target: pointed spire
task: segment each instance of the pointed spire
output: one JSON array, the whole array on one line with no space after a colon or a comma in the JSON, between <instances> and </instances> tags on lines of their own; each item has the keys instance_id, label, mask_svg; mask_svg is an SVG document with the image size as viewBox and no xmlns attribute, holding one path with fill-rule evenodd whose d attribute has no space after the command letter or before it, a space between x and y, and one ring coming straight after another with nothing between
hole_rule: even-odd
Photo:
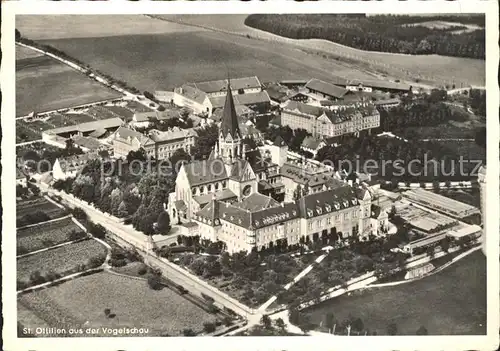
<instances>
[{"instance_id":1,"label":"pointed spire","mask_svg":"<svg viewBox=\"0 0 500 351\"><path fill-rule=\"evenodd\" d=\"M222 115L221 131L224 138L229 134L230 134L232 138L241 138L241 132L239 128L238 118L235 110L235 106L229 80L228 78L228 82L227 93L223 112Z\"/></svg>"}]
</instances>

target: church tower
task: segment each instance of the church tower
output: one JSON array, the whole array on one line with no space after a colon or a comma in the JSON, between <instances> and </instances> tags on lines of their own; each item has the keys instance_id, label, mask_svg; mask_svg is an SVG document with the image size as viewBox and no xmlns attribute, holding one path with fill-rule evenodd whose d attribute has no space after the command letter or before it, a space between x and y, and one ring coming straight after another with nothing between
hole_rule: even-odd
<instances>
[{"instance_id":1,"label":"church tower","mask_svg":"<svg viewBox=\"0 0 500 351\"><path fill-rule=\"evenodd\" d=\"M226 166L229 174L233 164L237 159L244 158L244 148L242 134L239 128L238 117L236 113L234 101L229 80L228 81L227 93L222 116L222 120L219 133L219 138L216 147L216 156L221 158Z\"/></svg>"}]
</instances>

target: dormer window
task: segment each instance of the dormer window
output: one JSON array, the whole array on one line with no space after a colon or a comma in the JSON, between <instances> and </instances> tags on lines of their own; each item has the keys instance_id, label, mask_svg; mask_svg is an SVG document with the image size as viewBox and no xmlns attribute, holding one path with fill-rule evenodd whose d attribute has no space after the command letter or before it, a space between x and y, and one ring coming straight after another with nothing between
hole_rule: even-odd
<instances>
[{"instance_id":1,"label":"dormer window","mask_svg":"<svg viewBox=\"0 0 500 351\"><path fill-rule=\"evenodd\" d=\"M348 201L344 201L344 203L343 201L344 207L348 207L349 206L349 202Z\"/></svg>"},{"instance_id":2,"label":"dormer window","mask_svg":"<svg viewBox=\"0 0 500 351\"><path fill-rule=\"evenodd\" d=\"M308 217L312 217L313 215L313 211L309 209L307 211L307 215Z\"/></svg>"},{"instance_id":3,"label":"dormer window","mask_svg":"<svg viewBox=\"0 0 500 351\"><path fill-rule=\"evenodd\" d=\"M325 209L327 212L331 212L331 206L328 204L325 205Z\"/></svg>"},{"instance_id":4,"label":"dormer window","mask_svg":"<svg viewBox=\"0 0 500 351\"><path fill-rule=\"evenodd\" d=\"M322 208L321 207L317 207L317 213L321 215L322 213Z\"/></svg>"},{"instance_id":5,"label":"dormer window","mask_svg":"<svg viewBox=\"0 0 500 351\"><path fill-rule=\"evenodd\" d=\"M355 198L351 200L352 204L355 205L357 204L357 198L356 200Z\"/></svg>"},{"instance_id":6,"label":"dormer window","mask_svg":"<svg viewBox=\"0 0 500 351\"><path fill-rule=\"evenodd\" d=\"M338 210L340 209L340 204L336 202L334 204L335 209Z\"/></svg>"},{"instance_id":7,"label":"dormer window","mask_svg":"<svg viewBox=\"0 0 500 351\"><path fill-rule=\"evenodd\" d=\"M227 217L226 213L223 213L222 217L223 215L223 218L225 218Z\"/></svg>"}]
</instances>

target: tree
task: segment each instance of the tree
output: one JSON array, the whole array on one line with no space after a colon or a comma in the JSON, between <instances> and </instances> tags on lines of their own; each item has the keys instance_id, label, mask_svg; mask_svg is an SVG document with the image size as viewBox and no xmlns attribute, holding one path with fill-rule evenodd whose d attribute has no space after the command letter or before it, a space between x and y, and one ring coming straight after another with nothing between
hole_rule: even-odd
<instances>
[{"instance_id":1,"label":"tree","mask_svg":"<svg viewBox=\"0 0 500 351\"><path fill-rule=\"evenodd\" d=\"M441 240L440 245L441 247L444 252L448 253L450 246L450 238L447 236L446 236Z\"/></svg>"},{"instance_id":2,"label":"tree","mask_svg":"<svg viewBox=\"0 0 500 351\"><path fill-rule=\"evenodd\" d=\"M364 330L364 324L360 318L359 317L355 319L354 319L352 323L352 328L356 331L360 332Z\"/></svg>"},{"instance_id":3,"label":"tree","mask_svg":"<svg viewBox=\"0 0 500 351\"><path fill-rule=\"evenodd\" d=\"M184 336L188 337L192 337L197 335L196 334L192 329L184 329L182 332Z\"/></svg>"},{"instance_id":4,"label":"tree","mask_svg":"<svg viewBox=\"0 0 500 351\"><path fill-rule=\"evenodd\" d=\"M109 318L110 313L111 315L111 310L109 308L105 308L107 309L104 309L104 313L107 318Z\"/></svg>"},{"instance_id":5,"label":"tree","mask_svg":"<svg viewBox=\"0 0 500 351\"><path fill-rule=\"evenodd\" d=\"M175 174L177 174L181 167L181 165L190 161L191 157L183 148L180 148L175 151L172 155L169 160L171 166Z\"/></svg>"},{"instance_id":6,"label":"tree","mask_svg":"<svg viewBox=\"0 0 500 351\"><path fill-rule=\"evenodd\" d=\"M195 160L202 160L208 158L215 144L218 139L218 133L219 131L217 125L213 124L204 127L203 129L197 129L198 137L196 140L194 145L191 150L191 154Z\"/></svg>"},{"instance_id":7,"label":"tree","mask_svg":"<svg viewBox=\"0 0 500 351\"><path fill-rule=\"evenodd\" d=\"M270 317L267 315L263 315L260 322L261 322L261 324L264 328L269 330L272 329L272 323Z\"/></svg>"},{"instance_id":8,"label":"tree","mask_svg":"<svg viewBox=\"0 0 500 351\"><path fill-rule=\"evenodd\" d=\"M213 333L216 329L215 323L207 322L203 324L203 326L204 332L208 334L209 333Z\"/></svg>"},{"instance_id":9,"label":"tree","mask_svg":"<svg viewBox=\"0 0 500 351\"><path fill-rule=\"evenodd\" d=\"M293 196L293 200L295 201L299 200L302 196L302 189L300 185L297 185L295 190L294 191Z\"/></svg>"},{"instance_id":10,"label":"tree","mask_svg":"<svg viewBox=\"0 0 500 351\"><path fill-rule=\"evenodd\" d=\"M119 211L118 211L120 206L123 201L123 196L122 191L118 188L116 188L111 192L110 197L110 211L113 215L117 215Z\"/></svg>"},{"instance_id":11,"label":"tree","mask_svg":"<svg viewBox=\"0 0 500 351\"><path fill-rule=\"evenodd\" d=\"M160 276L159 276L155 274L150 276L147 281L149 287L154 290L161 290L163 286L160 280Z\"/></svg>"},{"instance_id":12,"label":"tree","mask_svg":"<svg viewBox=\"0 0 500 351\"><path fill-rule=\"evenodd\" d=\"M15 40L18 41L22 38L20 31L17 29L15 29Z\"/></svg>"},{"instance_id":13,"label":"tree","mask_svg":"<svg viewBox=\"0 0 500 351\"><path fill-rule=\"evenodd\" d=\"M426 251L427 254L431 259L434 258L435 252L435 247L431 246L429 246Z\"/></svg>"},{"instance_id":14,"label":"tree","mask_svg":"<svg viewBox=\"0 0 500 351\"><path fill-rule=\"evenodd\" d=\"M146 152L144 148L141 148L135 151L130 151L127 156L127 161L130 165L131 162L135 160L139 161L144 162L147 160L147 156Z\"/></svg>"},{"instance_id":15,"label":"tree","mask_svg":"<svg viewBox=\"0 0 500 351\"><path fill-rule=\"evenodd\" d=\"M428 332L426 328L422 325L422 327L421 325L417 331L416 330L416 335L428 335Z\"/></svg>"},{"instance_id":16,"label":"tree","mask_svg":"<svg viewBox=\"0 0 500 351\"><path fill-rule=\"evenodd\" d=\"M277 327L282 334L286 332L286 325L282 318L277 318L275 322L276 327Z\"/></svg>"},{"instance_id":17,"label":"tree","mask_svg":"<svg viewBox=\"0 0 500 351\"><path fill-rule=\"evenodd\" d=\"M390 335L392 336L397 334L398 330L397 325L394 323L392 323L388 325L387 330L388 335Z\"/></svg>"},{"instance_id":18,"label":"tree","mask_svg":"<svg viewBox=\"0 0 500 351\"><path fill-rule=\"evenodd\" d=\"M95 224L91 222L88 226L88 230L93 236L97 238L102 239L104 238L106 233L106 229L101 225L99 224Z\"/></svg>"},{"instance_id":19,"label":"tree","mask_svg":"<svg viewBox=\"0 0 500 351\"><path fill-rule=\"evenodd\" d=\"M328 328L329 333L331 333L335 323L334 315L332 312L328 312L325 316L325 327Z\"/></svg>"},{"instance_id":20,"label":"tree","mask_svg":"<svg viewBox=\"0 0 500 351\"><path fill-rule=\"evenodd\" d=\"M163 234L167 234L170 230L171 228L170 223L170 219L168 214L166 211L162 211L164 212L161 212L157 219L157 228L159 233Z\"/></svg>"}]
</instances>

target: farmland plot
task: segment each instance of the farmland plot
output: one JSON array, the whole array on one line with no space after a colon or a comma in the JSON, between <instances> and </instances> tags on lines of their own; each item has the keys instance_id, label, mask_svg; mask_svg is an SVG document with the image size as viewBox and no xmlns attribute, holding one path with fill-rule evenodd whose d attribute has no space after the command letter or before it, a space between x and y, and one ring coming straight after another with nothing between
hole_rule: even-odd
<instances>
[{"instance_id":1,"label":"farmland plot","mask_svg":"<svg viewBox=\"0 0 500 351\"><path fill-rule=\"evenodd\" d=\"M49 219L54 219L62 216L65 210L57 206L46 199L42 197L32 200L28 200L18 201L16 204L16 220L20 220L23 216L37 211L41 211L48 215Z\"/></svg>"},{"instance_id":2,"label":"farmland plot","mask_svg":"<svg viewBox=\"0 0 500 351\"><path fill-rule=\"evenodd\" d=\"M101 244L93 239L84 241L41 252L33 255L17 259L17 281L29 282L31 274L37 271L42 275L52 272L59 274L69 274L70 271L76 271L78 266L87 264L91 258L106 254L106 248Z\"/></svg>"},{"instance_id":3,"label":"farmland plot","mask_svg":"<svg viewBox=\"0 0 500 351\"><path fill-rule=\"evenodd\" d=\"M16 62L16 116L23 116L28 114L33 111L42 112L75 106L87 103L105 100L121 96L120 94L102 86L84 75L74 70L68 66L53 59L47 56L39 56L37 57L27 58Z\"/></svg>"},{"instance_id":4,"label":"farmland plot","mask_svg":"<svg viewBox=\"0 0 500 351\"><path fill-rule=\"evenodd\" d=\"M145 281L103 272L76 279L54 287L22 295L18 300L18 308L24 312L19 314L19 321L27 327L34 326L34 322L27 310L31 311L31 315L41 316L52 327L70 326L77 327L84 324L88 327L101 328L100 336L114 336L102 334L102 327L118 328L126 327L149 328L148 334L143 336L157 336L162 335L179 336L184 328L191 328L195 331L201 331L205 322L213 322L215 317L169 289L155 290L150 289ZM115 317L107 318L103 312L107 307Z\"/></svg>"},{"instance_id":5,"label":"farmland plot","mask_svg":"<svg viewBox=\"0 0 500 351\"><path fill-rule=\"evenodd\" d=\"M60 244L71 240L69 234L73 232L81 233L82 229L75 224L70 217L57 221L46 223L18 230L17 233L17 246L18 254L31 252L44 248Z\"/></svg>"}]
</instances>

